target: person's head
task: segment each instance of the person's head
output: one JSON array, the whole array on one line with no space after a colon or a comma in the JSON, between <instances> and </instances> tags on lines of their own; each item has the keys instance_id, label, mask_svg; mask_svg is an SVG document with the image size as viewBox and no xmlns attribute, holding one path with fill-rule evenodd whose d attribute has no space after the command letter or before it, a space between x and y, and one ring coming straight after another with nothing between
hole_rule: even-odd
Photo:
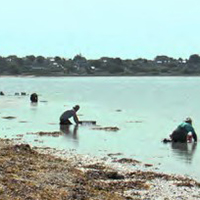
<instances>
[{"instance_id":1,"label":"person's head","mask_svg":"<svg viewBox=\"0 0 200 200\"><path fill-rule=\"evenodd\" d=\"M80 106L78 105L76 105L72 108L76 111L78 111L80 108Z\"/></svg>"},{"instance_id":2,"label":"person's head","mask_svg":"<svg viewBox=\"0 0 200 200\"><path fill-rule=\"evenodd\" d=\"M189 117L188 116L185 120L186 123L188 123L192 124L192 119Z\"/></svg>"}]
</instances>

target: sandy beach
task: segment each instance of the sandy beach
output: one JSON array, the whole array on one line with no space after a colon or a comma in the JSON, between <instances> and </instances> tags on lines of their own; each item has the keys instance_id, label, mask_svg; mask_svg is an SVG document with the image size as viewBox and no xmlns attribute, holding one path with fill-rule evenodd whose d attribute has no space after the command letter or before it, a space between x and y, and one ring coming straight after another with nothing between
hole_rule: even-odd
<instances>
[{"instance_id":1,"label":"sandy beach","mask_svg":"<svg viewBox=\"0 0 200 200\"><path fill-rule=\"evenodd\" d=\"M159 199L167 200L188 199L195 200L200 199L200 183L187 177L158 173L154 171L143 170L131 170L127 166L131 164L136 165L141 162L129 159L114 160L113 162L98 158L87 156L89 155L79 155L74 152L65 152L61 153L54 149L48 148L42 148L32 147L28 144L16 144L16 141L1 139L0 144L1 148L0 155L0 160L1 164L0 171L0 199L9 200L13 199L24 200L46 199L50 200L61 199L104 199L108 200L137 199L153 200Z\"/></svg>"}]
</instances>

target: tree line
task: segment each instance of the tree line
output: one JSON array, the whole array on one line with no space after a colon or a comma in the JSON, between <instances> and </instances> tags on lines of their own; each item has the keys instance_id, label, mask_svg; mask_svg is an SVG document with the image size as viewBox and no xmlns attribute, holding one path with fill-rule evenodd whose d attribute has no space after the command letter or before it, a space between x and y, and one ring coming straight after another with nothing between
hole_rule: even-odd
<instances>
[{"instance_id":1,"label":"tree line","mask_svg":"<svg viewBox=\"0 0 200 200\"><path fill-rule=\"evenodd\" d=\"M57 56L53 57L47 57L30 55L23 57L18 57L15 55L11 55L6 57L0 56L0 75L24 75L47 76L185 76L200 75L200 57L198 54L194 54L189 57L189 59L181 59L183 58L176 59L163 55L156 56L153 60L143 59L145 58L139 58L134 60L130 59L126 59L124 60L120 58L103 57L99 59L87 59L80 54L71 59L68 59Z\"/></svg>"}]
</instances>

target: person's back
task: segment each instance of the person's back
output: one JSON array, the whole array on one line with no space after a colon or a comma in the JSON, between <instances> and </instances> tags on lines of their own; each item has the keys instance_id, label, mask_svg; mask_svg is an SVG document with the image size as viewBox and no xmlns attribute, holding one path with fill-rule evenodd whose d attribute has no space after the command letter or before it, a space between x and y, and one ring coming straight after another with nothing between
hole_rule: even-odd
<instances>
[{"instance_id":1,"label":"person's back","mask_svg":"<svg viewBox=\"0 0 200 200\"><path fill-rule=\"evenodd\" d=\"M184 122L180 124L172 134L172 137L171 137L174 142L187 142L187 136L188 132L187 130L188 128L187 123Z\"/></svg>"},{"instance_id":2,"label":"person's back","mask_svg":"<svg viewBox=\"0 0 200 200\"><path fill-rule=\"evenodd\" d=\"M191 124L186 122L182 122L178 127L180 129L184 129L187 133L192 132L194 132L194 129Z\"/></svg>"},{"instance_id":3,"label":"person's back","mask_svg":"<svg viewBox=\"0 0 200 200\"><path fill-rule=\"evenodd\" d=\"M192 136L195 142L197 141L197 136L195 131L192 125L192 120L189 118L188 118L178 126L173 132L170 136L173 142L187 142L187 137L189 132L193 133L192 134Z\"/></svg>"},{"instance_id":4,"label":"person's back","mask_svg":"<svg viewBox=\"0 0 200 200\"><path fill-rule=\"evenodd\" d=\"M69 118L70 118L75 115L75 111L72 109L70 110L68 110L63 113L60 117L60 124L71 124L71 121L70 123L68 122Z\"/></svg>"},{"instance_id":5,"label":"person's back","mask_svg":"<svg viewBox=\"0 0 200 200\"><path fill-rule=\"evenodd\" d=\"M72 117L73 117L74 120L77 125L79 122L79 120L76 114L76 113L79 109L80 108L77 104L74 108L73 106L73 109L65 111L60 117L60 124L64 124L68 125L72 124L70 120L68 119Z\"/></svg>"}]
</instances>

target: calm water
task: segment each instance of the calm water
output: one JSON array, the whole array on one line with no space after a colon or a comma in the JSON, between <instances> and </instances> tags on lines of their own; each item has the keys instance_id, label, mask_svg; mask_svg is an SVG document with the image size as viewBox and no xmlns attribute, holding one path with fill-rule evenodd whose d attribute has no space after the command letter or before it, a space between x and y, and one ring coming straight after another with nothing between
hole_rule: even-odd
<instances>
[{"instance_id":1,"label":"calm water","mask_svg":"<svg viewBox=\"0 0 200 200\"><path fill-rule=\"evenodd\" d=\"M188 116L192 117L197 134L200 133L200 110L199 106L200 92L200 78L196 77L89 77L49 78L51 77L35 78L0 77L0 91L4 92L6 96L0 96L0 133L2 138L7 137L12 137L16 138L18 134L24 134L22 141L31 143L39 146L46 145L60 149L75 149L80 153L87 153L97 155L112 153L123 153L123 157L129 157L140 160L146 163L151 163L161 171L165 172L182 174L190 176L200 180L199 162L200 158L199 145L188 144L180 146L161 143L161 140L169 135L174 128ZM71 125L69 132L63 136L57 138L53 137L38 137L34 135L25 134L29 132L46 131L59 131L60 129L58 122L59 118L63 111L74 106L75 104L79 104L81 108L78 113L80 120L95 120L99 126L116 126L121 129L117 132L108 132L100 130L93 130L91 126L79 126L77 130ZM35 92L39 94L39 100L38 104L30 104L29 95L25 96L14 96L16 92L25 92L28 94ZM8 116L15 116L15 119L10 120L1 118ZM44 143L33 142L36 138L40 140L44 140Z\"/></svg>"}]
</instances>

